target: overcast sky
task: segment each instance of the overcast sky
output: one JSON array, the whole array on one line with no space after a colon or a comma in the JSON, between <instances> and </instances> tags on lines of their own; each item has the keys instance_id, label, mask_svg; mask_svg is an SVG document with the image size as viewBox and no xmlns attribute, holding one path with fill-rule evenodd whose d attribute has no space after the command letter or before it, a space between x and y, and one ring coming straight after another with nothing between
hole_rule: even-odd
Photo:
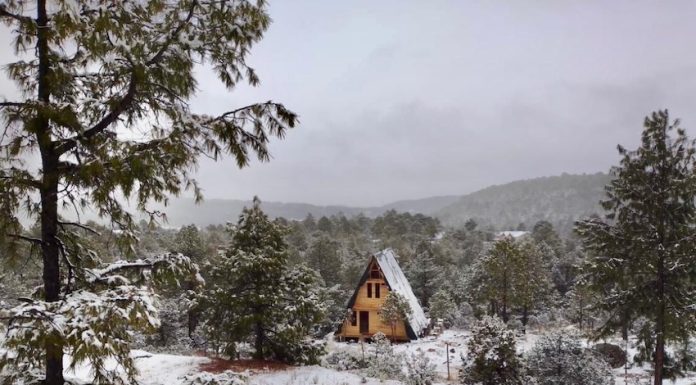
<instances>
[{"instance_id":1,"label":"overcast sky","mask_svg":"<svg viewBox=\"0 0 696 385\"><path fill-rule=\"evenodd\" d=\"M386 1L270 0L270 13L274 21L262 42L253 49L250 61L261 77L262 85L254 90L245 86L230 94L207 71L200 71L200 94L192 106L200 112L218 113L249 102L271 100L282 102L301 116L301 126L291 131L285 140L272 143L273 160L238 171L231 160L215 164L203 160L197 176L208 198L248 199L257 194L264 200L297 201L321 204L376 205L402 199L465 193L487 186L520 179L560 174L604 171L617 162L616 144L636 147L645 115L656 108L668 108L687 128L696 127L696 2L692 1Z\"/></svg>"}]
</instances>

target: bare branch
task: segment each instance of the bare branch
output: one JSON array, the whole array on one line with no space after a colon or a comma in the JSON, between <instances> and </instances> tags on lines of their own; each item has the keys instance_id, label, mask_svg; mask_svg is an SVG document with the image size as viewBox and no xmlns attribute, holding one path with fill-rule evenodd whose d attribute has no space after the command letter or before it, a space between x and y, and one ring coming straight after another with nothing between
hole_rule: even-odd
<instances>
[{"instance_id":1,"label":"bare branch","mask_svg":"<svg viewBox=\"0 0 696 385\"><path fill-rule=\"evenodd\" d=\"M41 239L15 234L8 234L8 236L14 238L22 240L33 244L37 244L40 245L44 243Z\"/></svg>"},{"instance_id":2,"label":"bare branch","mask_svg":"<svg viewBox=\"0 0 696 385\"><path fill-rule=\"evenodd\" d=\"M60 221L58 222L60 226L72 226L77 227L99 236L102 234L98 232L98 231L83 224L76 222L66 222Z\"/></svg>"},{"instance_id":3,"label":"bare branch","mask_svg":"<svg viewBox=\"0 0 696 385\"><path fill-rule=\"evenodd\" d=\"M22 107L27 105L26 103L20 102L10 102L4 101L6 102L0 102L0 108L15 107Z\"/></svg>"}]
</instances>

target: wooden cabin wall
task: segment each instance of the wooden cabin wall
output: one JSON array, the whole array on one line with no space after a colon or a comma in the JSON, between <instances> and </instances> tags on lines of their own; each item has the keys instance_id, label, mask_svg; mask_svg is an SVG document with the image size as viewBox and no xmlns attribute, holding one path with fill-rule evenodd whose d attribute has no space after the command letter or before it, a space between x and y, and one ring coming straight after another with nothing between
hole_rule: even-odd
<instances>
[{"instance_id":1,"label":"wooden cabin wall","mask_svg":"<svg viewBox=\"0 0 696 385\"><path fill-rule=\"evenodd\" d=\"M388 337L400 340L409 340L404 322L399 322L396 326L394 336L392 336L392 330L390 325L382 322L378 313L382 306L389 291L388 287L383 279L379 279L369 278L359 289L353 308L356 313L357 322L356 326L352 326L350 321L345 321L340 336L351 338L370 337L378 332L382 332ZM367 335L361 335L360 330L359 311L369 311L369 331ZM367 297L367 285L369 282L373 285L373 298ZM374 298L375 289L374 287L377 284L381 285L380 294L380 298Z\"/></svg>"}]
</instances>

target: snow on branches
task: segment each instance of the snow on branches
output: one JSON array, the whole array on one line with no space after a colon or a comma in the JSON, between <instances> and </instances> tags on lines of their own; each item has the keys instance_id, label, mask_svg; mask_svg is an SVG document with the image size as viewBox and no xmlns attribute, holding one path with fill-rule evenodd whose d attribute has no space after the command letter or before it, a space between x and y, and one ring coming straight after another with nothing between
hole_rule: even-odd
<instances>
[{"instance_id":1,"label":"snow on branches","mask_svg":"<svg viewBox=\"0 0 696 385\"><path fill-rule=\"evenodd\" d=\"M197 266L182 254L165 254L154 258L132 261L121 261L90 271L91 278L84 287L66 294L57 302L29 299L14 307L0 312L0 318L6 322L5 337L0 346L0 380L8 384L28 380L27 376L32 377L44 364L46 343L50 341L61 347L70 357L70 369L85 362L91 366L94 384L130 384L136 376L136 370L130 354L130 344L133 331L151 331L159 326L158 313L154 303L156 297L147 282L166 282L184 275L199 277ZM112 358L118 365L106 365Z\"/></svg>"}]
</instances>

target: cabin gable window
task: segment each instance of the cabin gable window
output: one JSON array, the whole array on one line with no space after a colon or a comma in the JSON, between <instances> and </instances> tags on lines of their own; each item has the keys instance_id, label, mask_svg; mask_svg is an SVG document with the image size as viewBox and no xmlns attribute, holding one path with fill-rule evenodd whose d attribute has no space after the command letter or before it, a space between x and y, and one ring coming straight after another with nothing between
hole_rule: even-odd
<instances>
[{"instance_id":1,"label":"cabin gable window","mask_svg":"<svg viewBox=\"0 0 696 385\"><path fill-rule=\"evenodd\" d=\"M372 298L372 283L367 283L367 296L368 298Z\"/></svg>"},{"instance_id":2,"label":"cabin gable window","mask_svg":"<svg viewBox=\"0 0 696 385\"><path fill-rule=\"evenodd\" d=\"M376 284L375 287L375 298L380 298L381 290L381 286L380 284Z\"/></svg>"},{"instance_id":3,"label":"cabin gable window","mask_svg":"<svg viewBox=\"0 0 696 385\"><path fill-rule=\"evenodd\" d=\"M376 263L373 263L370 270L370 278L375 279L382 279L383 277L381 271L379 267Z\"/></svg>"}]
</instances>

